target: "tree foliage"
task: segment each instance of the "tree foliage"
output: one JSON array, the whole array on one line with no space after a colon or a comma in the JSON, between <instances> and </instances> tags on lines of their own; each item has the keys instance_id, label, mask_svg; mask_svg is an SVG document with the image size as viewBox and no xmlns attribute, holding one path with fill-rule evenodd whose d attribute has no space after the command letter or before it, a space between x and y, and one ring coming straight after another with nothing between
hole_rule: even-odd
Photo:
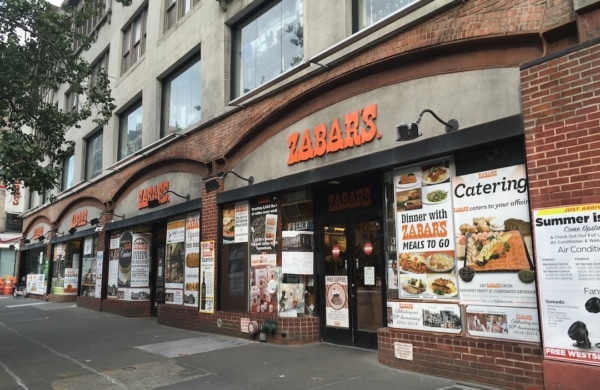
<instances>
[{"instance_id":1,"label":"tree foliage","mask_svg":"<svg viewBox=\"0 0 600 390\"><path fill-rule=\"evenodd\" d=\"M90 48L94 37L80 34L77 28L90 18L104 11L101 7L103 0L64 1L63 6L59 9L41 0L0 0L0 180L13 192L15 183L22 182L24 186L35 192L45 192L57 186L60 176L62 162L72 151L73 144L64 137L69 128L78 128L81 122L90 118L99 123L106 123L115 107L111 95L109 81L104 71L94 75L94 83L89 83L93 70L88 62L81 57L80 53ZM48 94L65 85L80 96L78 110L66 110L48 99ZM126 6L132 0L120 0Z\"/></svg>"}]
</instances>

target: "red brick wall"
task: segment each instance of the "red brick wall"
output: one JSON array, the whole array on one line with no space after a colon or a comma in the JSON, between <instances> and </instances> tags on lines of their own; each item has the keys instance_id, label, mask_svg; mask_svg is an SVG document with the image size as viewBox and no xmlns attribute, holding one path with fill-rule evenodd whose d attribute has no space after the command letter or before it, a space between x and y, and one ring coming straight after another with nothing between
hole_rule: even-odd
<instances>
[{"instance_id":1,"label":"red brick wall","mask_svg":"<svg viewBox=\"0 0 600 390\"><path fill-rule=\"evenodd\" d=\"M102 311L105 312L126 317L149 317L151 314L151 305L150 301L126 301L114 299L103 299L102 302Z\"/></svg>"},{"instance_id":2,"label":"red brick wall","mask_svg":"<svg viewBox=\"0 0 600 390\"><path fill-rule=\"evenodd\" d=\"M273 334L269 333L266 341L281 344L303 344L319 341L319 319L315 317L281 318L261 313L243 313L217 312L213 315L199 313L197 308L168 305L158 305L158 323L162 325L204 332L221 334L234 337L251 338L251 334L242 332L241 327L241 318L247 318L257 321L260 327L267 320L277 320L277 332ZM220 318L221 326L217 326Z\"/></svg>"},{"instance_id":3,"label":"red brick wall","mask_svg":"<svg viewBox=\"0 0 600 390\"><path fill-rule=\"evenodd\" d=\"M77 306L80 307L96 311L102 311L102 300L98 298L88 297L77 297Z\"/></svg>"},{"instance_id":4,"label":"red brick wall","mask_svg":"<svg viewBox=\"0 0 600 390\"><path fill-rule=\"evenodd\" d=\"M476 382L505 389L540 390L544 388L542 369L542 351L540 347L535 345L460 337L455 337L442 334L423 333L394 330L387 328L381 328L378 333L378 358L381 363L391 367L424 373L469 382ZM396 358L394 352L394 342L413 344L413 360L405 360Z\"/></svg>"},{"instance_id":5,"label":"red brick wall","mask_svg":"<svg viewBox=\"0 0 600 390\"><path fill-rule=\"evenodd\" d=\"M600 163L600 40L596 39L595 45L583 47L554 59L523 69L521 74L523 106L527 152L531 209L600 202L600 175L597 170ZM597 388L600 375L600 367L547 360L543 364L544 381L547 389L586 389Z\"/></svg>"}]
</instances>

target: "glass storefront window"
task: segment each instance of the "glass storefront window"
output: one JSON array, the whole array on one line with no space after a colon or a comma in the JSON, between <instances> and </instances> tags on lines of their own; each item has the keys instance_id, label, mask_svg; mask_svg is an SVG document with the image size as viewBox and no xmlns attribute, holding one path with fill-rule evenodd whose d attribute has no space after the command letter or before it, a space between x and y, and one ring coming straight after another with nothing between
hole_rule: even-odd
<instances>
[{"instance_id":1,"label":"glass storefront window","mask_svg":"<svg viewBox=\"0 0 600 390\"><path fill-rule=\"evenodd\" d=\"M51 293L59 295L69 295L76 294L77 290L79 271L81 267L81 241L69 241L69 242L57 244L53 246L52 274Z\"/></svg>"},{"instance_id":2,"label":"glass storefront window","mask_svg":"<svg viewBox=\"0 0 600 390\"><path fill-rule=\"evenodd\" d=\"M83 257L80 278L80 283L81 287L80 292L80 296L94 297L96 292L97 258L96 260L98 245L98 237L95 235L84 238L84 244Z\"/></svg>"}]
</instances>

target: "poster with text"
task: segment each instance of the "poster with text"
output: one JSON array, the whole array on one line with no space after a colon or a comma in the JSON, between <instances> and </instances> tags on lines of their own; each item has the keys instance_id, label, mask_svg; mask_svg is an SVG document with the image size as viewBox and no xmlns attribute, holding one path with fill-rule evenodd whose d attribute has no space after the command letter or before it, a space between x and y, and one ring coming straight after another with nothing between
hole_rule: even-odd
<instances>
[{"instance_id":1,"label":"poster with text","mask_svg":"<svg viewBox=\"0 0 600 390\"><path fill-rule=\"evenodd\" d=\"M185 238L185 219L183 219L167 223L166 253L165 266L165 287L171 289L183 289L184 277L184 272L185 248L184 244ZM166 302L170 304L175 302Z\"/></svg>"},{"instance_id":2,"label":"poster with text","mask_svg":"<svg viewBox=\"0 0 600 390\"><path fill-rule=\"evenodd\" d=\"M131 280L130 287L148 287L150 283L149 277L150 271L150 259L151 239L150 235L142 234L133 234L132 258L131 265Z\"/></svg>"},{"instance_id":3,"label":"poster with text","mask_svg":"<svg viewBox=\"0 0 600 390\"><path fill-rule=\"evenodd\" d=\"M425 303L410 301L399 302L397 301L387 301L387 319L388 327L393 328L400 329L425 330L446 333L458 334L462 332L462 324L460 308L458 304L440 303Z\"/></svg>"},{"instance_id":4,"label":"poster with text","mask_svg":"<svg viewBox=\"0 0 600 390\"><path fill-rule=\"evenodd\" d=\"M325 276L326 298L326 326L345 328L349 328L349 322L348 287L347 276Z\"/></svg>"},{"instance_id":5,"label":"poster with text","mask_svg":"<svg viewBox=\"0 0 600 390\"><path fill-rule=\"evenodd\" d=\"M119 233L115 233L110 235L109 250L109 261L107 287L107 299L117 299L118 283L119 255L120 251L119 242Z\"/></svg>"},{"instance_id":6,"label":"poster with text","mask_svg":"<svg viewBox=\"0 0 600 390\"><path fill-rule=\"evenodd\" d=\"M282 231L282 273L286 274L300 274L313 275L314 243L313 231Z\"/></svg>"},{"instance_id":7,"label":"poster with text","mask_svg":"<svg viewBox=\"0 0 600 390\"><path fill-rule=\"evenodd\" d=\"M404 298L428 298L457 299L458 294L453 233L453 219L450 182L451 174L449 160L444 159L394 171L397 244L398 256L398 284L399 295Z\"/></svg>"},{"instance_id":8,"label":"poster with text","mask_svg":"<svg viewBox=\"0 0 600 390\"><path fill-rule=\"evenodd\" d=\"M198 298L200 285L199 280L200 252L199 254L200 238L200 216L199 212L186 215L186 220L185 245L186 249L185 254L185 280L183 301L185 306L198 306Z\"/></svg>"},{"instance_id":9,"label":"poster with text","mask_svg":"<svg viewBox=\"0 0 600 390\"><path fill-rule=\"evenodd\" d=\"M468 304L523 307L537 308L534 268L532 258L531 225L529 215L528 185L525 165L517 165L459 176L452 179L456 249L458 261L459 291L461 303Z\"/></svg>"},{"instance_id":10,"label":"poster with text","mask_svg":"<svg viewBox=\"0 0 600 390\"><path fill-rule=\"evenodd\" d=\"M529 308L518 308L498 306L485 306L467 305L466 312L467 334L471 336L528 342L540 343L540 325L538 317L537 309Z\"/></svg>"},{"instance_id":11,"label":"poster with text","mask_svg":"<svg viewBox=\"0 0 600 390\"><path fill-rule=\"evenodd\" d=\"M249 222L249 205L247 201L237 202L235 205L235 242L238 243L248 242Z\"/></svg>"},{"instance_id":12,"label":"poster with text","mask_svg":"<svg viewBox=\"0 0 600 390\"><path fill-rule=\"evenodd\" d=\"M126 288L130 287L131 277L131 267L132 247L133 237L130 232L125 232L120 236L119 241L118 275L118 288Z\"/></svg>"},{"instance_id":13,"label":"poster with text","mask_svg":"<svg viewBox=\"0 0 600 390\"><path fill-rule=\"evenodd\" d=\"M559 360L596 365L600 364L600 203L541 209L534 210L537 273L540 299L540 311L543 333L544 357Z\"/></svg>"},{"instance_id":14,"label":"poster with text","mask_svg":"<svg viewBox=\"0 0 600 390\"><path fill-rule=\"evenodd\" d=\"M102 253L101 251L97 253L96 260L96 273L95 284L94 297L97 298L101 298L102 281L103 273L102 275L103 263L103 251Z\"/></svg>"},{"instance_id":15,"label":"poster with text","mask_svg":"<svg viewBox=\"0 0 600 390\"><path fill-rule=\"evenodd\" d=\"M64 273L64 295L73 295L77 293L77 287L79 272L78 268L65 268Z\"/></svg>"},{"instance_id":16,"label":"poster with text","mask_svg":"<svg viewBox=\"0 0 600 390\"><path fill-rule=\"evenodd\" d=\"M201 257L200 274L201 279L200 288L200 312L205 313L213 313L215 309L214 302L215 304L215 262L214 241L202 241L200 245Z\"/></svg>"}]
</instances>

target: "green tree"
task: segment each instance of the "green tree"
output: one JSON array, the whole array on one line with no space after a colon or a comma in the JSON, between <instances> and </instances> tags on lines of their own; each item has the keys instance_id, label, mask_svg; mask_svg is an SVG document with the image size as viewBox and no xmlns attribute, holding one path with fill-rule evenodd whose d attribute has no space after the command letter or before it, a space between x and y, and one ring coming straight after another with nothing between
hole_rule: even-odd
<instances>
[{"instance_id":1,"label":"green tree","mask_svg":"<svg viewBox=\"0 0 600 390\"><path fill-rule=\"evenodd\" d=\"M80 27L91 17L100 17L105 13L102 0L65 1L60 9L40 0L0 0L0 180L13 192L15 183L20 181L33 192L45 192L58 185L62 161L71 153L73 144L65 139L66 131L93 116L95 123L106 123L115 109L106 73L93 74L89 63L80 56L81 52L88 50L93 42L93 37L85 34ZM73 93L85 98L78 100L78 110L64 110L46 97L60 85L68 85ZM116 0L128 6L132 0Z\"/></svg>"}]
</instances>

